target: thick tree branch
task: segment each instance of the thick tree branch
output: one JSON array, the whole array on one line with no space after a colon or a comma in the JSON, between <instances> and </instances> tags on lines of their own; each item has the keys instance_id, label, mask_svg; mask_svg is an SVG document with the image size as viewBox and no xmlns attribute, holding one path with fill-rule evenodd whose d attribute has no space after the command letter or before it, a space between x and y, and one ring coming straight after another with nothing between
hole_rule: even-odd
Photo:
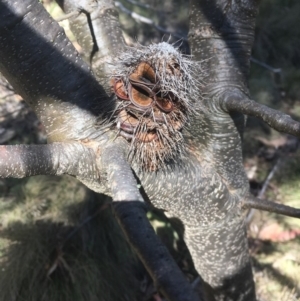
<instances>
[{"instance_id":1,"label":"thick tree branch","mask_svg":"<svg viewBox=\"0 0 300 301\"><path fill-rule=\"evenodd\" d=\"M107 147L103 154L103 165L105 166L109 163L107 168L108 178L114 203L113 207L117 218L128 240L135 250L147 269L154 281L156 285L163 293L168 300L177 301L191 301L199 300L197 295L190 286L177 265L165 247L156 235L146 216L146 208L131 169L125 159L125 155L121 147L114 145L111 147Z\"/></svg>"},{"instance_id":2,"label":"thick tree branch","mask_svg":"<svg viewBox=\"0 0 300 301\"><path fill-rule=\"evenodd\" d=\"M251 195L246 198L242 201L242 207L246 209L253 208L265 211L273 212L279 214L297 218L300 218L300 209L295 208L285 205L276 203L272 201L261 199L258 198Z\"/></svg>"},{"instance_id":3,"label":"thick tree branch","mask_svg":"<svg viewBox=\"0 0 300 301\"><path fill-rule=\"evenodd\" d=\"M97 120L97 116L113 109L113 102L109 101L104 91L92 75L87 64L81 58L71 43L67 38L63 30L49 15L40 3L35 0L13 1L5 0L0 2L0 70L9 81L17 92L31 105L45 126L50 141L59 141L82 138L86 138Z\"/></svg>"},{"instance_id":4,"label":"thick tree branch","mask_svg":"<svg viewBox=\"0 0 300 301\"><path fill-rule=\"evenodd\" d=\"M254 34L255 18L257 11L257 0L239 1L232 3L226 0L216 0L212 1L202 0L192 0L190 6L190 23L189 40L193 55L196 60L204 60L203 68L207 71L206 87L205 91L209 93L218 93L229 87L240 87L243 91L247 91L247 79L250 62L249 63Z\"/></svg>"},{"instance_id":5,"label":"thick tree branch","mask_svg":"<svg viewBox=\"0 0 300 301\"><path fill-rule=\"evenodd\" d=\"M257 117L265 122L271 127L278 131L293 135L300 138L300 123L294 120L288 115L284 113L270 108L264 105L258 103L248 98L240 92L232 92L225 96L222 101L221 105L225 111L232 112L238 112L247 115Z\"/></svg>"},{"instance_id":6,"label":"thick tree branch","mask_svg":"<svg viewBox=\"0 0 300 301\"><path fill-rule=\"evenodd\" d=\"M222 0L209 1L205 0L191 0L190 9L190 23L189 40L192 51L193 58L199 61L204 60L201 67L205 71L203 80L206 84L200 88L205 96L204 100L199 99L195 109L199 112L191 122L190 131L192 135L194 144L201 148L205 148L205 153L210 154L212 163L228 185L235 189L241 189L247 185L247 181L243 166L243 161L241 147L243 131L245 123L244 116L240 114L229 114L221 108L219 100L222 94L226 91L238 88L248 94L247 79L251 49L254 38L255 17L257 9L257 1L240 1L230 4L230 1Z\"/></svg>"},{"instance_id":7,"label":"thick tree branch","mask_svg":"<svg viewBox=\"0 0 300 301\"><path fill-rule=\"evenodd\" d=\"M112 0L100 1L83 0L79 1L75 0L59 0L58 3L66 13L76 11L83 12L76 18L72 18L70 21L72 31L75 35L84 52L83 54L86 61L90 63L98 80L105 88L108 94L110 93L110 89L108 77L113 73L115 67L113 63L118 54L124 49L125 45L118 19L118 13Z\"/></svg>"},{"instance_id":8,"label":"thick tree branch","mask_svg":"<svg viewBox=\"0 0 300 301\"><path fill-rule=\"evenodd\" d=\"M92 179L97 182L99 178L95 161L95 156L93 150L86 147L79 143L52 143L54 144L40 145L16 145L0 146L0 177L8 177L21 178L36 175L58 175L67 174L75 176L83 177L87 179Z\"/></svg>"},{"instance_id":9,"label":"thick tree branch","mask_svg":"<svg viewBox=\"0 0 300 301\"><path fill-rule=\"evenodd\" d=\"M191 144L194 148L199 150L199 158L208 158L209 164L222 179L219 183L223 183L237 198L237 204L227 195L226 201L233 206L222 220L226 225L221 226L220 223L211 224L209 228L205 228L200 225L185 225L185 240L193 257L197 263L197 270L212 287L215 300L222 301L236 300L249 301L255 300L255 287L252 274L247 242L244 217L242 210L238 210L239 204L248 192L248 180L244 172L241 146L245 120L243 115L239 113L229 113L220 106L220 97L227 91L238 89L248 95L247 78L249 70L251 49L254 38L255 18L258 1L254 0L236 1L220 0L190 0L190 24L189 39L192 55L195 60L203 62L201 67L205 70L204 79L205 85L202 91L206 97L197 104L198 115L191 121L191 131L192 135ZM211 196L200 199L206 204L220 195L214 192ZM201 201L193 209L198 212L202 205ZM208 213L203 216L218 216L218 214ZM211 184L207 185L212 188Z\"/></svg>"}]
</instances>

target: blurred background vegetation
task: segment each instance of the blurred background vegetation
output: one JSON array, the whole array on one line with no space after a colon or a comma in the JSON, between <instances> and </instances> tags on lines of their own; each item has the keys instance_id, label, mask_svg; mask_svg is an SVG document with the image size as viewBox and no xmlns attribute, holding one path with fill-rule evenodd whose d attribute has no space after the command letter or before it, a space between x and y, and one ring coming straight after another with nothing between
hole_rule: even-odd
<instances>
[{"instance_id":1,"label":"blurred background vegetation","mask_svg":"<svg viewBox=\"0 0 300 301\"><path fill-rule=\"evenodd\" d=\"M26 179L0 179L0 301L14 300L19 301L108 300L161 300L161 296L156 293L149 277L128 246L112 216L109 200L90 191L71 177L54 177L39 176ZM249 85L252 98L259 102L288 113L296 120L300 120L300 27L298 23L300 12L300 2L296 0L262 0L257 21L255 43L253 49ZM286 301L300 300L300 220L283 217L274 214L251 211L248 216L249 245L253 263L259 301L281 300ZM253 194L300 208L300 162L299 139L278 133L254 118L248 118L244 141L245 166ZM168 41L175 44L187 55L190 51L187 43L188 23L188 5L186 0L123 0L115 2L120 14L120 19L126 42L133 47L137 43L146 45L152 42ZM20 97L16 95L4 79L0 77L0 144L33 144L46 142L43 126ZM199 282L187 250L182 240L182 230L180 224L169 220L159 211L154 210L148 214L150 221L186 275L196 288ZM53 0L44 0L43 4L55 19L64 15ZM60 22L78 51L82 51L68 27L68 19Z\"/></svg>"}]
</instances>

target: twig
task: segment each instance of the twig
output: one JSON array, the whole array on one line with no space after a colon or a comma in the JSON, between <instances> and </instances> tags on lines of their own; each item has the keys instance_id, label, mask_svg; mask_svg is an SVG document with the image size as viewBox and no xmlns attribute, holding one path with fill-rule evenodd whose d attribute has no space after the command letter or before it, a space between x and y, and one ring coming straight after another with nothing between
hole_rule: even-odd
<instances>
[{"instance_id":1,"label":"twig","mask_svg":"<svg viewBox=\"0 0 300 301\"><path fill-rule=\"evenodd\" d=\"M300 218L300 209L277 203L268 200L262 199L258 199L258 198L251 195L244 199L242 206L244 209L251 208L272 212L283 215L298 218Z\"/></svg>"},{"instance_id":2,"label":"twig","mask_svg":"<svg viewBox=\"0 0 300 301\"><path fill-rule=\"evenodd\" d=\"M268 187L271 180L274 176L281 163L281 157L279 157L276 162L273 166L271 170L265 180L262 187L257 196L258 199L262 199L264 197L267 187ZM248 224L251 220L255 212L255 209L252 208L248 214L246 220L246 221Z\"/></svg>"},{"instance_id":3,"label":"twig","mask_svg":"<svg viewBox=\"0 0 300 301\"><path fill-rule=\"evenodd\" d=\"M148 9L156 11L158 10L154 8L151 6L152 5L140 3L136 1L132 0L124 0L127 2L133 5Z\"/></svg>"},{"instance_id":4,"label":"twig","mask_svg":"<svg viewBox=\"0 0 300 301\"><path fill-rule=\"evenodd\" d=\"M274 176L281 163L281 157L279 157L265 180L261 190L260 191L257 197L259 198L263 198L265 194L265 192L267 188L268 187L271 180Z\"/></svg>"},{"instance_id":5,"label":"twig","mask_svg":"<svg viewBox=\"0 0 300 301\"><path fill-rule=\"evenodd\" d=\"M281 73L282 71L282 69L280 68L274 68L265 63L258 60L252 57L251 56L250 61L251 61L256 64L274 73Z\"/></svg>"},{"instance_id":6,"label":"twig","mask_svg":"<svg viewBox=\"0 0 300 301\"><path fill-rule=\"evenodd\" d=\"M158 25L156 25L154 21L141 15L134 12L128 9L121 3L117 1L115 1L115 6L121 10L124 13L128 15L132 18L138 22L139 22L153 26L155 29L165 34L169 34L175 37L184 41L187 41L187 38L180 35L176 33L174 33Z\"/></svg>"}]
</instances>

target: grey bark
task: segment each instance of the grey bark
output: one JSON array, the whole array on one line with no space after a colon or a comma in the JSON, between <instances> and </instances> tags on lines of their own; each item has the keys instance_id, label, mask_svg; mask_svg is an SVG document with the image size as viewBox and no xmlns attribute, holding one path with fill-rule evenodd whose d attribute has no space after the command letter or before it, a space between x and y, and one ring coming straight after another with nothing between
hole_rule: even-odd
<instances>
[{"instance_id":1,"label":"grey bark","mask_svg":"<svg viewBox=\"0 0 300 301\"><path fill-rule=\"evenodd\" d=\"M79 176L94 181L98 181L98 176L94 153L92 150L79 143L52 143L54 144L42 145L16 145L0 146L0 167L1 165L0 177L8 177L21 178L31 176L44 174L53 175L58 175L67 174L75 176ZM89 169L82 168L84 163L89 165Z\"/></svg>"},{"instance_id":2,"label":"grey bark","mask_svg":"<svg viewBox=\"0 0 300 301\"><path fill-rule=\"evenodd\" d=\"M113 73L114 67L114 60L125 47L124 41L118 19L118 14L114 5L114 1L99 1L83 0L79 1L65 0L59 0L58 3L66 13L77 11L81 14L76 18L69 19L72 31L76 36L77 40L84 50L83 56L93 69L96 77L108 93L110 93L109 81L107 76Z\"/></svg>"}]
</instances>

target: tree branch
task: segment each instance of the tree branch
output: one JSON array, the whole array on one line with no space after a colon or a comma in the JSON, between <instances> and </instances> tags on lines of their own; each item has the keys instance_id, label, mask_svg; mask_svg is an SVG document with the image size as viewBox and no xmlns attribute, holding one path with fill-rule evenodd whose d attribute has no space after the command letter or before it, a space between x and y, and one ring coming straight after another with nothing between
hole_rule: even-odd
<instances>
[{"instance_id":1,"label":"tree branch","mask_svg":"<svg viewBox=\"0 0 300 301\"><path fill-rule=\"evenodd\" d=\"M231 92L222 99L221 104L222 108L226 111L231 112L237 112L251 116L257 117L267 123L271 127L278 131L293 135L300 138L300 123L294 120L288 115L279 111L270 108L264 105L258 103L248 98L243 93L236 91L238 92Z\"/></svg>"},{"instance_id":2,"label":"tree branch","mask_svg":"<svg viewBox=\"0 0 300 301\"><path fill-rule=\"evenodd\" d=\"M83 54L86 60L92 67L99 82L104 86L107 93L110 93L110 89L108 77L112 74L115 67L113 61L124 48L125 44L118 18L118 13L112 0L85 1L69 0L57 0L58 3L67 14L76 11L83 12L76 18L72 18L70 21L71 29L75 36L78 42L84 50Z\"/></svg>"},{"instance_id":3,"label":"tree branch","mask_svg":"<svg viewBox=\"0 0 300 301\"><path fill-rule=\"evenodd\" d=\"M146 208L131 169L125 159L124 153L122 148L115 145L106 148L103 154L103 165L107 167L108 179L110 186L114 203L113 206L116 216L130 244L136 251L138 255L153 279L156 285L163 293L168 300L177 301L194 301L200 299L188 283L177 265L165 247L156 235L146 216Z\"/></svg>"},{"instance_id":4,"label":"tree branch","mask_svg":"<svg viewBox=\"0 0 300 301\"><path fill-rule=\"evenodd\" d=\"M17 92L31 105L44 125L51 141L58 141L85 138L89 135L99 115L112 110L114 106L91 73L88 66L81 58L71 43L67 38L63 30L49 15L40 3L35 0L14 1L4 0L0 2L0 70Z\"/></svg>"},{"instance_id":5,"label":"tree branch","mask_svg":"<svg viewBox=\"0 0 300 301\"><path fill-rule=\"evenodd\" d=\"M207 76L204 80L207 84L205 88L205 92L210 93L218 93L229 87L239 87L247 92L247 79L249 68L251 51L254 38L255 17L258 9L258 0L238 1L233 4L228 1L220 0L208 1L190 0L190 21L189 40L193 56L198 61L203 61L203 69L207 71Z\"/></svg>"},{"instance_id":6,"label":"tree branch","mask_svg":"<svg viewBox=\"0 0 300 301\"><path fill-rule=\"evenodd\" d=\"M253 208L265 211L273 212L279 214L297 218L300 218L300 209L295 208L285 205L276 203L272 201L261 199L258 198L251 195L242 201L242 207L245 209Z\"/></svg>"},{"instance_id":7,"label":"tree branch","mask_svg":"<svg viewBox=\"0 0 300 301\"><path fill-rule=\"evenodd\" d=\"M67 174L82 177L89 179L98 180L98 174L95 162L95 156L93 151L79 143L52 143L54 144L40 145L16 145L0 146L0 177L4 178L8 177L21 178L36 175L58 175Z\"/></svg>"}]
</instances>

